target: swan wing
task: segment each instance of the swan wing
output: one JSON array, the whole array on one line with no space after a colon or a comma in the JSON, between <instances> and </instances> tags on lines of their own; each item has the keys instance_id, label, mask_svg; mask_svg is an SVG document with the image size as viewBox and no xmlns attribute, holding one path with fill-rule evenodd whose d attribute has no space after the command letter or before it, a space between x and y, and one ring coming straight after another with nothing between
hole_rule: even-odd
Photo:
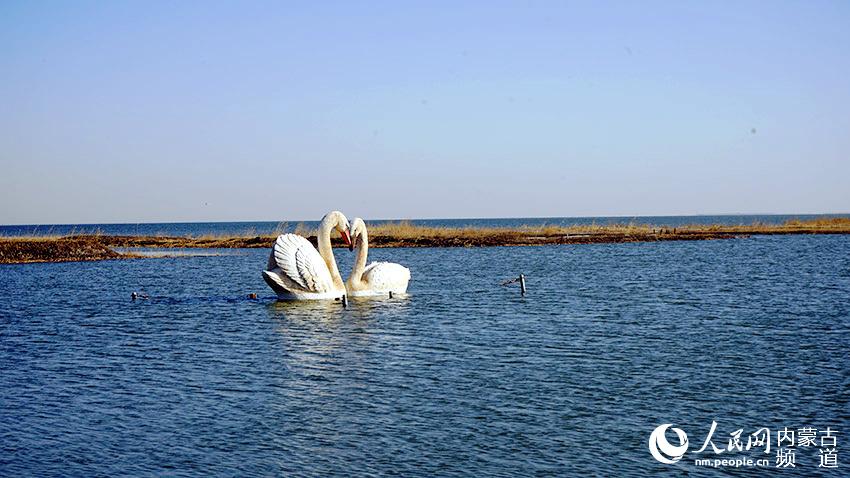
<instances>
[{"instance_id":1,"label":"swan wing","mask_svg":"<svg viewBox=\"0 0 850 478\"><path fill-rule=\"evenodd\" d=\"M398 292L402 292L406 291L411 275L409 269L397 263L383 262L373 262L365 268L362 276L364 281L368 283L370 289L383 291L384 290Z\"/></svg>"},{"instance_id":2,"label":"swan wing","mask_svg":"<svg viewBox=\"0 0 850 478\"><path fill-rule=\"evenodd\" d=\"M282 234L276 239L269 262L270 267L274 262L276 271L285 284L306 292L313 292L318 293L331 291L333 283L331 275L326 264L314 246L305 238L296 234Z\"/></svg>"}]
</instances>

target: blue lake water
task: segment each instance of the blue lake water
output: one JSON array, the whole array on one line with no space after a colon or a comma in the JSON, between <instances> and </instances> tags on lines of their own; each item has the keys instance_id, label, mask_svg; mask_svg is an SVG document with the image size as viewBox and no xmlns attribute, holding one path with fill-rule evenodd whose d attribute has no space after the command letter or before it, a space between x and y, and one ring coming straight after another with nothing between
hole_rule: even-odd
<instances>
[{"instance_id":1,"label":"blue lake water","mask_svg":"<svg viewBox=\"0 0 850 478\"><path fill-rule=\"evenodd\" d=\"M196 236L209 234L224 235L234 235L251 234L264 235L291 232L300 224L310 227L315 227L319 221L283 221L231 222L149 223L103 224L5 225L0 225L0 236L41 235L59 235L92 233L96 232L111 235L145 235ZM526 225L555 225L562 226L600 224L645 224L674 227L693 224L749 225L754 223L781 224L792 219L806 220L810 219L847 216L847 214L785 215L726 215L583 217L525 218L422 219L409 220L412 224L443 227L516 227ZM379 224L396 220L368 220L369 224Z\"/></svg>"},{"instance_id":2,"label":"blue lake water","mask_svg":"<svg viewBox=\"0 0 850 478\"><path fill-rule=\"evenodd\" d=\"M647 448L648 435L658 424L669 423L688 431L692 452L700 447L713 420L718 423L714 443L724 448L731 432L743 428L745 435L768 426L774 439L769 455L755 450L723 453L720 457L775 458L777 429L808 426L839 431L838 456L844 471L818 469L818 447L798 448L795 468L782 470L781 476L846 476L850 418L850 236L753 237L737 240L468 249L377 249L371 258L399 261L412 269L411 296L384 301L353 301L349 304L276 303L258 273L266 263L267 250L203 251L222 255L81 263L3 265L0 273L0 476L81 476L330 476L398 475L407 476L715 476L719 471L694 465L693 459L718 455L690 453L675 466L655 462ZM520 272L527 274L529 294L522 298L517 287L498 284ZM353 257L346 249L335 252L346 274ZM130 301L130 292L147 291L151 300ZM734 475L750 476L755 470L740 469ZM245 299L253 291L260 300Z\"/></svg>"}]
</instances>

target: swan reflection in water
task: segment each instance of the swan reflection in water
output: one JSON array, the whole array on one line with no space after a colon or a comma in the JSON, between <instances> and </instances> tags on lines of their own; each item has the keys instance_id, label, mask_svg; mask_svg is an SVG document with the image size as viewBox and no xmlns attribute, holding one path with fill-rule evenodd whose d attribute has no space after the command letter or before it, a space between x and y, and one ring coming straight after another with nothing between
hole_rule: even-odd
<instances>
[{"instance_id":1,"label":"swan reflection in water","mask_svg":"<svg viewBox=\"0 0 850 478\"><path fill-rule=\"evenodd\" d=\"M347 347L357 347L372 341L375 330L381 330L383 326L375 324L386 321L400 321L402 325L410 320L411 298L407 295L391 299L368 297L349 298L348 306L344 307L341 301L279 301L271 303L267 306L277 333L283 338L287 349L305 349L320 353L326 348Z\"/></svg>"},{"instance_id":2,"label":"swan reflection in water","mask_svg":"<svg viewBox=\"0 0 850 478\"><path fill-rule=\"evenodd\" d=\"M277 340L274 344L280 364L288 372L287 379L281 382L281 391L285 400L301 398L313 400L328 393L327 383L340 380L365 380L378 364L373 361L384 355L379 351L392 346L395 341L404 339L381 334L385 327L378 323L385 321L398 321L409 322L412 317L410 299L399 297L392 299L359 298L350 300L347 308L337 301L290 301L269 303L267 307Z\"/></svg>"},{"instance_id":3,"label":"swan reflection in water","mask_svg":"<svg viewBox=\"0 0 850 478\"><path fill-rule=\"evenodd\" d=\"M284 320L295 323L303 321L311 321L326 325L337 324L352 319L357 321L383 317L390 319L396 318L403 319L409 310L411 298L407 293L389 299L385 297L353 297L348 299L348 306L344 307L341 301L318 300L298 301L277 301L269 303L267 307L272 317L277 320Z\"/></svg>"}]
</instances>

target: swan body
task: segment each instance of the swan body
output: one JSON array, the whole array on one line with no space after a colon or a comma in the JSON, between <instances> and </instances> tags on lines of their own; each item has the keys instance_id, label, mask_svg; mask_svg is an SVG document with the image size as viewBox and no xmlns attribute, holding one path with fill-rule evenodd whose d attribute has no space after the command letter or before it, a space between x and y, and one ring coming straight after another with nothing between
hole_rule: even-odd
<instances>
[{"instance_id":1,"label":"swan body","mask_svg":"<svg viewBox=\"0 0 850 478\"><path fill-rule=\"evenodd\" d=\"M279 300L320 300L337 299L346 294L346 289L338 270L330 242L330 232L335 229L339 231L345 241L350 244L349 232L350 228L349 222L341 212L334 211L327 214L320 223L318 235L318 250L305 238L296 234L281 234L275 241L266 268L262 273L265 281L275 292Z\"/></svg>"},{"instance_id":2,"label":"swan body","mask_svg":"<svg viewBox=\"0 0 850 478\"><path fill-rule=\"evenodd\" d=\"M351 233L352 245L357 251L355 262L348 280L345 285L349 296L355 297L362 296L384 296L390 293L405 295L411 275L409 269L397 263L383 262L374 262L366 266L368 251L368 235L364 221L360 218L355 218L351 224Z\"/></svg>"},{"instance_id":3,"label":"swan body","mask_svg":"<svg viewBox=\"0 0 850 478\"><path fill-rule=\"evenodd\" d=\"M364 288L349 288L349 295L353 297L368 296L384 296L391 292L394 294L405 294L407 289L410 277L410 270L407 268L397 263L383 262L373 262L365 267L362 276L362 281L367 286Z\"/></svg>"}]
</instances>

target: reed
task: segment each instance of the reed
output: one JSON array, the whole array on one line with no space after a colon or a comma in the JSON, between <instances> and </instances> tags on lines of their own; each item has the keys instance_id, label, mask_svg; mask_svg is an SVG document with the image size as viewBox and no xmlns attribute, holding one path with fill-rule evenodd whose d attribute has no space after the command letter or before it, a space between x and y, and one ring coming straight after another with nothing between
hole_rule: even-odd
<instances>
[{"instance_id":1,"label":"reed","mask_svg":"<svg viewBox=\"0 0 850 478\"><path fill-rule=\"evenodd\" d=\"M683 240L726 239L753 235L808 234L850 234L850 217L836 217L804 221L790 220L783 224L714 225L657 226L635 223L561 226L548 224L538 225L524 225L514 228L442 227L416 225L409 221L388 222L369 225L370 247L465 247L640 242ZM86 260L126 257L115 252L112 247L193 248L270 248L278 234L257 235L255 230L249 229L240 234L215 234L198 236L172 237L163 235L145 236L110 236L98 231L89 234L12 237L0 237L0 263L72 260ZM292 231L315 242L316 230L300 223ZM343 246L341 238L335 237L331 240L335 246ZM290 227L284 223L278 226L278 231L286 231Z\"/></svg>"},{"instance_id":2,"label":"reed","mask_svg":"<svg viewBox=\"0 0 850 478\"><path fill-rule=\"evenodd\" d=\"M89 235L76 237L66 236L43 236L4 238L0 239L0 263L58 262L69 261L86 261L121 258L133 256L120 254L102 242L100 236Z\"/></svg>"}]
</instances>

